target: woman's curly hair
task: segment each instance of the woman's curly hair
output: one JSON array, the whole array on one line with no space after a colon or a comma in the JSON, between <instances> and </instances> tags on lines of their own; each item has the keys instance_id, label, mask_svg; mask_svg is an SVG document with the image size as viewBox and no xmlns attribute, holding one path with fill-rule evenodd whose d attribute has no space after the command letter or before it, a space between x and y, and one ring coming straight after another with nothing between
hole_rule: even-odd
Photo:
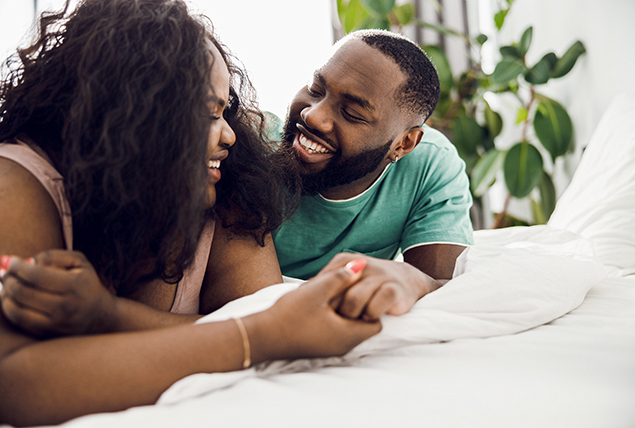
<instances>
[{"instance_id":1,"label":"woman's curly hair","mask_svg":"<svg viewBox=\"0 0 635 428\"><path fill-rule=\"evenodd\" d=\"M204 220L208 180L206 159L210 122L207 100L211 68L210 41L218 47L227 63L232 81L230 101L225 116L238 137L223 168L223 178L217 186L217 211L224 225L241 235L252 235L262 246L266 234L279 226L287 207L297 199L285 190L285 167L270 156L270 146L262 138L262 115L249 100L253 93L245 73L233 63L227 51L214 37L211 24L206 18L192 15L181 0L84 0L70 13L68 0L62 12L42 14L37 40L6 61L8 73L0 83L0 141L11 139L25 132L45 151L63 176L73 216L74 248L84 252L102 278L122 295L131 293L143 282L159 277L173 283L182 279L184 269L192 262Z\"/></svg>"}]
</instances>

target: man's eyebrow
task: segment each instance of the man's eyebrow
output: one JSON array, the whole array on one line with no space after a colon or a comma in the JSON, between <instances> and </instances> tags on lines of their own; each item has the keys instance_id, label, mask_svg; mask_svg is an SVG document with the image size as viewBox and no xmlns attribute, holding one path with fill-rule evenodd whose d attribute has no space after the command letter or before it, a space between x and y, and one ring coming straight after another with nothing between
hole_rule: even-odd
<instances>
[{"instance_id":1,"label":"man's eyebrow","mask_svg":"<svg viewBox=\"0 0 635 428\"><path fill-rule=\"evenodd\" d=\"M367 100L359 96L346 92L341 95L345 98L359 105L363 108L372 112L376 110L374 106ZM314 77L319 80L322 85L327 86L326 80L322 74L318 71L314 71Z\"/></svg>"}]
</instances>

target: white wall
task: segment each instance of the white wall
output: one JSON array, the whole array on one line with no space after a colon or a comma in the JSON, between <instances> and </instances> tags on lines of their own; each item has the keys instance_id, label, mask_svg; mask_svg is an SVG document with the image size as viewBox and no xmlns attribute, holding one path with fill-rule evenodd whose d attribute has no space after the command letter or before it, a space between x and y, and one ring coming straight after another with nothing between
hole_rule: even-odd
<instances>
[{"instance_id":1,"label":"white wall","mask_svg":"<svg viewBox=\"0 0 635 428\"><path fill-rule=\"evenodd\" d=\"M552 80L548 84L538 88L540 92L555 99L563 104L572 118L575 132L575 152L573 156L557 165L556 185L557 193L561 194L579 161L583 148L587 144L603 113L615 95L624 92L634 92L632 85L635 67L635 0L516 0L499 35L502 44L518 40L526 27L533 26L533 42L527 57L529 64L533 64L551 50L560 56L576 40L582 40L588 52L579 59L572 71L561 79ZM493 198L492 209L497 210L502 201Z\"/></svg>"},{"instance_id":2,"label":"white wall","mask_svg":"<svg viewBox=\"0 0 635 428\"><path fill-rule=\"evenodd\" d=\"M244 64L249 72L260 99L261 108L271 111L284 118L289 103L297 91L309 81L314 71L328 54L333 43L332 36L330 1L326 0L236 0L229 1L215 0L190 0L189 3L196 6L211 18L219 37Z\"/></svg>"}]
</instances>

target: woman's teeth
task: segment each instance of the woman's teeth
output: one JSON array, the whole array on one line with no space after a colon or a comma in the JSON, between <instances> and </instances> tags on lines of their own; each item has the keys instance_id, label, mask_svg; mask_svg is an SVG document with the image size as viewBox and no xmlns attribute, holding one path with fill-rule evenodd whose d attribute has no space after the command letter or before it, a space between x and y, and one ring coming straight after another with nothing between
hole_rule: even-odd
<instances>
[{"instance_id":1,"label":"woman's teeth","mask_svg":"<svg viewBox=\"0 0 635 428\"><path fill-rule=\"evenodd\" d=\"M208 168L213 169L218 169L220 166L221 161L217 160L209 160L207 164Z\"/></svg>"},{"instance_id":2,"label":"woman's teeth","mask_svg":"<svg viewBox=\"0 0 635 428\"><path fill-rule=\"evenodd\" d=\"M304 149L310 153L327 153L330 151L327 149L323 146L312 141L307 139L303 134L299 134L299 142L300 144Z\"/></svg>"}]
</instances>

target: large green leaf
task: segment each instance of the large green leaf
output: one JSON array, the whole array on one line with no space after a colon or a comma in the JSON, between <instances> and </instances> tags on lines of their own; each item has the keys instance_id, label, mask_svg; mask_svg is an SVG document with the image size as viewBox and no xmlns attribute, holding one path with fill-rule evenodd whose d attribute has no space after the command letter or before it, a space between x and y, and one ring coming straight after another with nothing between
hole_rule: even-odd
<instances>
[{"instance_id":1,"label":"large green leaf","mask_svg":"<svg viewBox=\"0 0 635 428\"><path fill-rule=\"evenodd\" d=\"M580 55L584 54L586 51L584 45L579 41L574 42L565 53L557 62L551 73L551 77L556 78L561 77L565 75L572 69Z\"/></svg>"},{"instance_id":2,"label":"large green leaf","mask_svg":"<svg viewBox=\"0 0 635 428\"><path fill-rule=\"evenodd\" d=\"M345 18L347 4L344 3L344 0L337 0L337 11L340 22L343 23Z\"/></svg>"},{"instance_id":3,"label":"large green leaf","mask_svg":"<svg viewBox=\"0 0 635 428\"><path fill-rule=\"evenodd\" d=\"M525 81L531 84L535 85L544 84L549 80L550 68L549 64L546 60L542 60L537 63L530 69L524 74Z\"/></svg>"},{"instance_id":4,"label":"large green leaf","mask_svg":"<svg viewBox=\"0 0 635 428\"><path fill-rule=\"evenodd\" d=\"M530 143L523 141L513 146L508 152L505 157L503 168L505 180L507 188L511 195L517 198L524 198L537 186L541 179L543 171L543 160L538 150Z\"/></svg>"},{"instance_id":5,"label":"large green leaf","mask_svg":"<svg viewBox=\"0 0 635 428\"><path fill-rule=\"evenodd\" d=\"M560 156L566 154L569 149L572 140L573 128L571 120L565 109L558 102L543 97L543 100L538 104L534 120L534 129L538 139L551 155L553 160Z\"/></svg>"},{"instance_id":6,"label":"large green leaf","mask_svg":"<svg viewBox=\"0 0 635 428\"><path fill-rule=\"evenodd\" d=\"M552 51L542 57L531 69L526 72L524 76L526 81L531 84L537 85L546 83L549 80L551 72L558 60L556 56Z\"/></svg>"},{"instance_id":7,"label":"large green leaf","mask_svg":"<svg viewBox=\"0 0 635 428\"><path fill-rule=\"evenodd\" d=\"M371 16L365 24L364 28L369 29L379 29L390 30L391 26L391 22L387 17L379 16Z\"/></svg>"},{"instance_id":8,"label":"large green leaf","mask_svg":"<svg viewBox=\"0 0 635 428\"><path fill-rule=\"evenodd\" d=\"M350 0L346 9L344 24L344 29L346 33L359 29L364 28L364 25L368 20L370 16L368 12L364 8L361 4L359 0Z\"/></svg>"},{"instance_id":9,"label":"large green leaf","mask_svg":"<svg viewBox=\"0 0 635 428\"><path fill-rule=\"evenodd\" d=\"M396 7L393 11L399 22L403 26L410 24L413 20L415 16L415 7L413 3L407 3L400 6Z\"/></svg>"},{"instance_id":10,"label":"large green leaf","mask_svg":"<svg viewBox=\"0 0 635 428\"><path fill-rule=\"evenodd\" d=\"M499 50L501 54L504 58L506 57L516 59L521 59L522 55L520 51L517 46L510 45L508 46L503 46L499 48Z\"/></svg>"},{"instance_id":11,"label":"large green leaf","mask_svg":"<svg viewBox=\"0 0 635 428\"><path fill-rule=\"evenodd\" d=\"M530 200L531 209L534 221L534 224L546 224L547 219L545 217L541 207L539 203L534 200L535 199L530 198L529 201Z\"/></svg>"},{"instance_id":12,"label":"large green leaf","mask_svg":"<svg viewBox=\"0 0 635 428\"><path fill-rule=\"evenodd\" d=\"M555 66L558 61L558 57L553 52L549 52L542 57L540 61L547 63L549 67L551 71Z\"/></svg>"},{"instance_id":13,"label":"large green leaf","mask_svg":"<svg viewBox=\"0 0 635 428\"><path fill-rule=\"evenodd\" d=\"M489 130L491 136L494 138L499 135L502 130L503 124L502 117L496 112L492 110L488 102L485 102L485 108L484 113L486 124Z\"/></svg>"},{"instance_id":14,"label":"large green leaf","mask_svg":"<svg viewBox=\"0 0 635 428\"><path fill-rule=\"evenodd\" d=\"M477 161L471 173L471 186L472 192L475 197L479 197L483 195L495 181L496 173L500 170L504 157L504 153L496 149L491 149L482 157Z\"/></svg>"},{"instance_id":15,"label":"large green leaf","mask_svg":"<svg viewBox=\"0 0 635 428\"><path fill-rule=\"evenodd\" d=\"M361 0L361 2L367 10L381 16L386 16L391 12L395 5L395 0Z\"/></svg>"},{"instance_id":16,"label":"large green leaf","mask_svg":"<svg viewBox=\"0 0 635 428\"><path fill-rule=\"evenodd\" d=\"M492 82L496 84L505 83L515 78L522 73L526 71L526 67L524 65L521 60L509 58L504 58L497 64L493 73L491 76Z\"/></svg>"},{"instance_id":17,"label":"large green leaf","mask_svg":"<svg viewBox=\"0 0 635 428\"><path fill-rule=\"evenodd\" d=\"M449 93L453 84L453 75L449 61L444 51L439 47L435 45L430 45L422 47L431 60L437 71L442 93Z\"/></svg>"},{"instance_id":18,"label":"large green leaf","mask_svg":"<svg viewBox=\"0 0 635 428\"><path fill-rule=\"evenodd\" d=\"M530 47L532 39L533 28L530 25L524 32L521 37L519 44L519 50L522 56L524 56L528 51Z\"/></svg>"},{"instance_id":19,"label":"large green leaf","mask_svg":"<svg viewBox=\"0 0 635 428\"><path fill-rule=\"evenodd\" d=\"M540 198L540 207L545 220L544 222L548 221L555 208L556 204L556 194L554 185L552 180L550 176L545 172L543 172L543 175L539 184Z\"/></svg>"},{"instance_id":20,"label":"large green leaf","mask_svg":"<svg viewBox=\"0 0 635 428\"><path fill-rule=\"evenodd\" d=\"M484 131L474 118L463 115L454 118L452 129L452 141L457 148L461 157L465 160L471 155L476 154L476 148L484 137Z\"/></svg>"}]
</instances>

